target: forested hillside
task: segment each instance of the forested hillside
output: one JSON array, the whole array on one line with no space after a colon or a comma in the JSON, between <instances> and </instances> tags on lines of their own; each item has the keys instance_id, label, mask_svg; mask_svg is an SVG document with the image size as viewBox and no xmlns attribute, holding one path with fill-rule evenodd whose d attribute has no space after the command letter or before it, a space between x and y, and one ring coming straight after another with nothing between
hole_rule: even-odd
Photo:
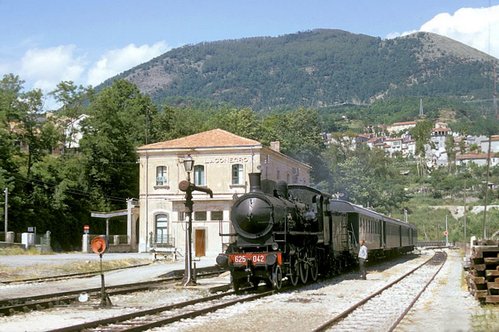
<instances>
[{"instance_id":1,"label":"forested hillside","mask_svg":"<svg viewBox=\"0 0 499 332\"><path fill-rule=\"evenodd\" d=\"M496 59L453 40L432 33L420 33L393 39L383 39L337 30L326 30L322 29L274 37L262 37L201 43L174 49L146 63L129 70L103 84L107 86L116 78L123 78L137 85L142 92L148 94L157 102L181 98L194 98L232 105L238 107L249 107L257 111L281 108L309 107L318 108L348 104L365 105L383 97L416 96L420 97L451 96L468 100L490 98L492 87L492 64Z\"/></svg>"}]
</instances>

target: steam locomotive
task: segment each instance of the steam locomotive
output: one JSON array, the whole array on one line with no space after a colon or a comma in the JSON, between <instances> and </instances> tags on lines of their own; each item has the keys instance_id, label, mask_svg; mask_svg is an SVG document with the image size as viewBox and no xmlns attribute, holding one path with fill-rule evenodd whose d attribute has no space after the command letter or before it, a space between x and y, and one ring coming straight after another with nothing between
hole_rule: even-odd
<instances>
[{"instance_id":1,"label":"steam locomotive","mask_svg":"<svg viewBox=\"0 0 499 332\"><path fill-rule=\"evenodd\" d=\"M292 285L316 281L319 275L333 275L357 264L357 255L359 248L359 240L365 240L371 258L410 252L416 244L417 234L415 227L407 223L386 216L343 200L338 200L327 194L310 187L301 185L289 185L283 181L279 181L269 190L263 191L260 173L250 173L250 191L237 199L231 210L231 220L235 241L230 244L226 252L218 256L216 260L218 265L230 270L234 290L238 291L243 287L249 286L256 288L262 281L270 288L279 290L287 279Z\"/></svg>"}]
</instances>

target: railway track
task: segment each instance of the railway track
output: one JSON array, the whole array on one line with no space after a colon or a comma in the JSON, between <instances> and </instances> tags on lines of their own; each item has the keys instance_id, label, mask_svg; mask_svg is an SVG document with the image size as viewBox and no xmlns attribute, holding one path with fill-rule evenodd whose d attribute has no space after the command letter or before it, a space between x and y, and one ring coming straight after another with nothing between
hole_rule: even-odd
<instances>
[{"instance_id":1,"label":"railway track","mask_svg":"<svg viewBox=\"0 0 499 332\"><path fill-rule=\"evenodd\" d=\"M202 298L135 312L113 317L71 326L53 330L50 332L62 332L83 331L87 332L96 331L144 331L152 328L159 327L174 323L184 319L192 318L210 313L220 309L235 305L240 303L252 301L274 294L276 291L268 291L255 294L237 295L233 291Z\"/></svg>"},{"instance_id":2,"label":"railway track","mask_svg":"<svg viewBox=\"0 0 499 332\"><path fill-rule=\"evenodd\" d=\"M85 293L90 296L97 297L101 296L101 287L90 288L59 292L33 296L19 297L11 299L0 300L0 315L13 315L22 312L27 312L35 310L42 310L59 305L66 305L71 303L77 301L80 294ZM144 282L126 284L106 287L106 292L109 296L144 291L156 288L168 286L182 279L183 275L179 273L171 272L172 276ZM197 278L211 277L220 273L216 268L214 271L209 268L198 271Z\"/></svg>"},{"instance_id":3,"label":"railway track","mask_svg":"<svg viewBox=\"0 0 499 332\"><path fill-rule=\"evenodd\" d=\"M443 266L447 257L447 253L439 251L433 257L384 287L363 299L314 330L315 331L351 331L355 330L378 331L393 331L402 320L436 276ZM398 304L391 307L390 303Z\"/></svg>"}]
</instances>

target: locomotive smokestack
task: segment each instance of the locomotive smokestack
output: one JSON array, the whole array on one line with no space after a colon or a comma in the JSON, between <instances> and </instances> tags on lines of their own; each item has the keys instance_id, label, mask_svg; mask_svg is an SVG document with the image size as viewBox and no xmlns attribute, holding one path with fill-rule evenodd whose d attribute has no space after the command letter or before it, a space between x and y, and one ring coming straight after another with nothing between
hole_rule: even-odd
<instances>
[{"instance_id":1,"label":"locomotive smokestack","mask_svg":"<svg viewBox=\"0 0 499 332\"><path fill-rule=\"evenodd\" d=\"M262 192L261 183L261 173L249 173L250 188L250 192Z\"/></svg>"}]
</instances>

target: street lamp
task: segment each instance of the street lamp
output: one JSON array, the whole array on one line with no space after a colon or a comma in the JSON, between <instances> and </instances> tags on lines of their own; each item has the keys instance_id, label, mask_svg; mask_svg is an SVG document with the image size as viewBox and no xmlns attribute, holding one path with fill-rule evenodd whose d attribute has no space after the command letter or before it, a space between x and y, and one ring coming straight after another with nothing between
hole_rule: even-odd
<instances>
[{"instance_id":1,"label":"street lamp","mask_svg":"<svg viewBox=\"0 0 499 332\"><path fill-rule=\"evenodd\" d=\"M183 282L184 287L189 286L196 285L196 282L192 272L192 255L191 244L192 224L193 200L192 191L201 191L207 193L212 199L213 195L211 189L203 187L199 187L194 184L190 182L190 173L192 170L194 165L194 161L189 154L183 161L184 167L187 174L187 180L184 180L179 183L179 189L185 193L185 203L187 219L188 224L186 228L185 251L186 255L185 262L185 270Z\"/></svg>"},{"instance_id":2,"label":"street lamp","mask_svg":"<svg viewBox=\"0 0 499 332\"><path fill-rule=\"evenodd\" d=\"M185 171L187 172L187 180L190 181L190 173L192 172L194 164L194 161L190 154L185 157L183 161Z\"/></svg>"}]
</instances>

